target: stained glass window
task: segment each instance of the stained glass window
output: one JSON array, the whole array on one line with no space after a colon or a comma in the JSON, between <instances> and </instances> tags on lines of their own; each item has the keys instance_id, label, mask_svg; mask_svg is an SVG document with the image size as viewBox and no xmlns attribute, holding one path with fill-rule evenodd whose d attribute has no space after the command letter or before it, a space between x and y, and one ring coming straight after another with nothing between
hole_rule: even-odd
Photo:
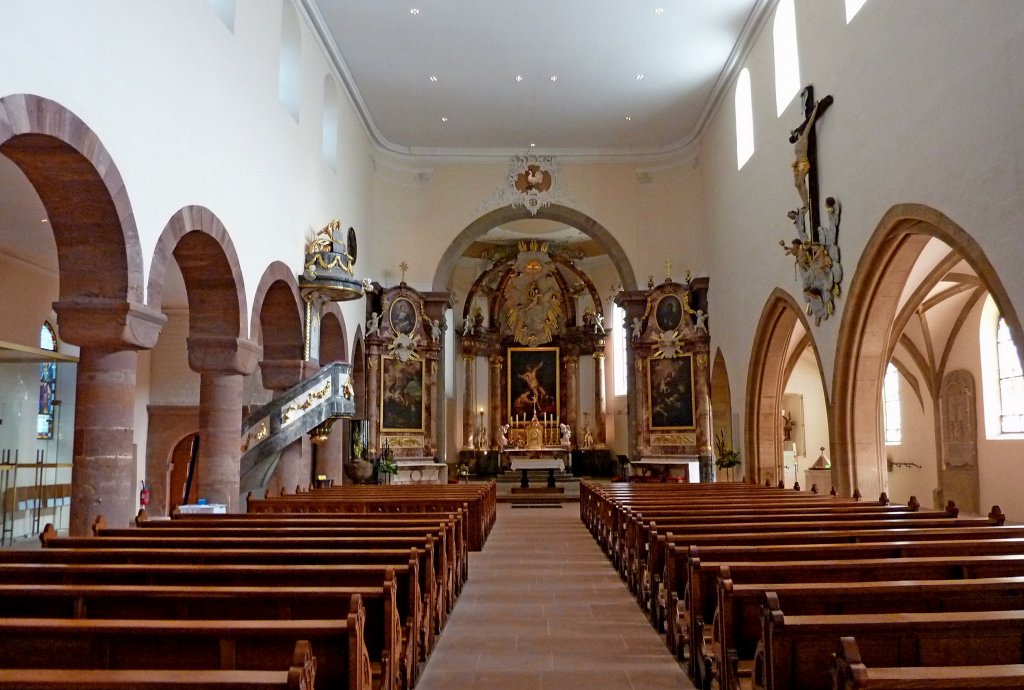
<instances>
[{"instance_id":1,"label":"stained glass window","mask_svg":"<svg viewBox=\"0 0 1024 690\"><path fill-rule=\"evenodd\" d=\"M56 398L56 361L48 361L40 364L40 379L37 424L37 439L52 439L54 434L54 402ZM49 323L44 322L40 332L39 347L44 350L57 351L57 342L55 333Z\"/></svg>"}]
</instances>

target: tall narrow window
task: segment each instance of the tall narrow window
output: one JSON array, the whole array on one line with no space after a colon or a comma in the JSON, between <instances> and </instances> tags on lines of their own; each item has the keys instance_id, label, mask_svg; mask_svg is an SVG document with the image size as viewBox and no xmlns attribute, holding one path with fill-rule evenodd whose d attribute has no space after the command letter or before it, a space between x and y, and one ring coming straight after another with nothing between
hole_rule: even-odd
<instances>
[{"instance_id":1,"label":"tall narrow window","mask_svg":"<svg viewBox=\"0 0 1024 690\"><path fill-rule=\"evenodd\" d=\"M282 9L281 38L279 60L279 99L295 119L299 120L299 109L301 89L300 82L301 32L297 13L290 0L283 0Z\"/></svg>"},{"instance_id":2,"label":"tall narrow window","mask_svg":"<svg viewBox=\"0 0 1024 690\"><path fill-rule=\"evenodd\" d=\"M743 168L754 152L754 131L750 74L748 69L744 68L740 73L737 80L735 96L736 139L737 145L737 162L738 170Z\"/></svg>"},{"instance_id":3,"label":"tall narrow window","mask_svg":"<svg viewBox=\"0 0 1024 690\"><path fill-rule=\"evenodd\" d=\"M886 370L883 387L883 410L885 429L885 443L893 445L900 444L902 435L901 422L900 391L899 374L894 364L889 363Z\"/></svg>"},{"instance_id":4,"label":"tall narrow window","mask_svg":"<svg viewBox=\"0 0 1024 690\"><path fill-rule=\"evenodd\" d=\"M54 403L56 396L56 361L48 361L40 364L40 374L39 397L37 421L37 439L52 439L54 434ZM44 322L40 332L39 347L43 350L56 351L57 345L55 332L49 323Z\"/></svg>"},{"instance_id":5,"label":"tall narrow window","mask_svg":"<svg viewBox=\"0 0 1024 690\"><path fill-rule=\"evenodd\" d=\"M336 169L338 140L339 112L338 94L336 85L332 76L326 75L324 81L324 97L322 131L322 152L325 161L332 169Z\"/></svg>"},{"instance_id":6,"label":"tall narrow window","mask_svg":"<svg viewBox=\"0 0 1024 690\"><path fill-rule=\"evenodd\" d=\"M785 109L801 89L794 0L780 0L777 6L773 26L773 34L775 69L775 84L777 108L777 115L781 116Z\"/></svg>"},{"instance_id":7,"label":"tall narrow window","mask_svg":"<svg viewBox=\"0 0 1024 690\"><path fill-rule=\"evenodd\" d=\"M860 10L866 4L867 0L846 0L845 4L846 10L846 20L848 24L851 22L854 17Z\"/></svg>"},{"instance_id":8,"label":"tall narrow window","mask_svg":"<svg viewBox=\"0 0 1024 690\"><path fill-rule=\"evenodd\" d=\"M996 335L997 359L999 381L1000 431L1005 434L1014 433L1024 433L1024 376L1016 347L1004 318L999 318Z\"/></svg>"},{"instance_id":9,"label":"tall narrow window","mask_svg":"<svg viewBox=\"0 0 1024 690\"><path fill-rule=\"evenodd\" d=\"M613 306L612 336L613 344L613 361L614 395L621 396L627 394L627 362L625 310L618 306Z\"/></svg>"}]
</instances>

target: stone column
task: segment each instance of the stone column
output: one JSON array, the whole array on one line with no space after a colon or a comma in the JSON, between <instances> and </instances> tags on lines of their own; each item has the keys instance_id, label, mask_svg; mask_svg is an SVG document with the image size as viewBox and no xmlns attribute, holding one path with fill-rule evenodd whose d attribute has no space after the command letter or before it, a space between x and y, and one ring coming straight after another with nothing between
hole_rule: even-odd
<instances>
[{"instance_id":1,"label":"stone column","mask_svg":"<svg viewBox=\"0 0 1024 690\"><path fill-rule=\"evenodd\" d=\"M574 436L573 440L578 446L582 435L582 430L580 426L579 402L578 355L571 354L564 357L565 386L565 406L563 412L564 417L563 422L569 424L573 431Z\"/></svg>"},{"instance_id":2,"label":"stone column","mask_svg":"<svg viewBox=\"0 0 1024 690\"><path fill-rule=\"evenodd\" d=\"M447 454L447 418L448 406L447 393L445 385L446 371L447 313L452 307L451 294L447 292L422 293L424 308L428 317L437 324L440 331L433 362L433 378L434 384L432 404L433 412L432 416L431 439L438 458L445 462Z\"/></svg>"},{"instance_id":3,"label":"stone column","mask_svg":"<svg viewBox=\"0 0 1024 690\"><path fill-rule=\"evenodd\" d=\"M374 456L379 449L378 443L380 424L380 404L379 400L381 380L381 358L379 353L371 351L367 356L366 401L367 439L368 457Z\"/></svg>"},{"instance_id":4,"label":"stone column","mask_svg":"<svg viewBox=\"0 0 1024 690\"><path fill-rule=\"evenodd\" d=\"M253 342L235 337L213 335L192 337L187 339L190 368L200 374L199 445L199 482L201 497L212 503L226 503L229 512L238 512L240 503L240 434L243 376L254 371L262 349Z\"/></svg>"},{"instance_id":5,"label":"stone column","mask_svg":"<svg viewBox=\"0 0 1024 690\"><path fill-rule=\"evenodd\" d=\"M502 415L502 396L503 386L502 367L504 359L502 355L493 355L489 357L490 371L490 387L489 414L490 418L489 431L489 437L492 448L497 448L497 443L500 433L500 427L503 422Z\"/></svg>"},{"instance_id":6,"label":"stone column","mask_svg":"<svg viewBox=\"0 0 1024 690\"><path fill-rule=\"evenodd\" d=\"M714 481L714 471L711 442L712 438L710 388L710 374L708 352L699 352L694 355L694 413L696 440L700 468L701 482L709 482Z\"/></svg>"},{"instance_id":7,"label":"stone column","mask_svg":"<svg viewBox=\"0 0 1024 690\"><path fill-rule=\"evenodd\" d=\"M596 447L604 447L606 443L606 427L605 376L605 365L606 357L603 351L593 353L594 369L594 414L595 418L594 441Z\"/></svg>"},{"instance_id":8,"label":"stone column","mask_svg":"<svg viewBox=\"0 0 1024 690\"><path fill-rule=\"evenodd\" d=\"M463 434L462 445L463 449L473 449L469 439L475 439L474 429L475 419L475 372L476 358L474 354L467 354L462 355L464 366L463 422Z\"/></svg>"},{"instance_id":9,"label":"stone column","mask_svg":"<svg viewBox=\"0 0 1024 690\"><path fill-rule=\"evenodd\" d=\"M94 298L54 303L61 340L80 346L76 385L76 403L72 465L72 490L69 527L71 536L88 536L96 516L103 515L111 526L124 527L130 525L137 507L138 489L134 441L134 408L138 350L152 348L167 317L137 304Z\"/></svg>"}]
</instances>

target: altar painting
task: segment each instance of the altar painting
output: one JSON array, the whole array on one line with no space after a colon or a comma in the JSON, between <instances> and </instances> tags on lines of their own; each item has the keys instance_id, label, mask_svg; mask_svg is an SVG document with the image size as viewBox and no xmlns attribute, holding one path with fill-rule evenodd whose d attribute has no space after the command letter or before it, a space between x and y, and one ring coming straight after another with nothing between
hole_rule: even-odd
<instances>
[{"instance_id":1,"label":"altar painting","mask_svg":"<svg viewBox=\"0 0 1024 690\"><path fill-rule=\"evenodd\" d=\"M381 396L381 431L424 431L424 400L423 396L424 374L424 363L421 359L403 362L397 359L384 357L382 361Z\"/></svg>"},{"instance_id":2,"label":"altar painting","mask_svg":"<svg viewBox=\"0 0 1024 690\"><path fill-rule=\"evenodd\" d=\"M560 411L559 390L559 347L543 347L541 348L509 348L507 356L508 408L510 419L531 420L535 409L539 420L546 414L551 420L558 420Z\"/></svg>"},{"instance_id":3,"label":"altar painting","mask_svg":"<svg viewBox=\"0 0 1024 690\"><path fill-rule=\"evenodd\" d=\"M675 358L651 359L648 363L648 386L651 429L671 430L691 430L695 428L694 419L694 392L692 358L689 354Z\"/></svg>"}]
</instances>

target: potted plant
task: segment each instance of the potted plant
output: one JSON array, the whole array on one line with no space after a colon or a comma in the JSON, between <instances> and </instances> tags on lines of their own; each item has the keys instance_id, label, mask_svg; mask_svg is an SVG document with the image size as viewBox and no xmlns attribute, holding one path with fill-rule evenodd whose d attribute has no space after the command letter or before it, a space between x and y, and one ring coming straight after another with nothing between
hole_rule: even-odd
<instances>
[{"instance_id":1,"label":"potted plant","mask_svg":"<svg viewBox=\"0 0 1024 690\"><path fill-rule=\"evenodd\" d=\"M464 483L468 482L469 472L469 468L467 464L463 463L457 467L456 473L459 483Z\"/></svg>"},{"instance_id":2,"label":"potted plant","mask_svg":"<svg viewBox=\"0 0 1024 690\"><path fill-rule=\"evenodd\" d=\"M718 469L728 471L728 480L732 482L732 469L740 465L741 461L739 451L728 446L725 437L724 430L720 430L715 438L715 464Z\"/></svg>"},{"instance_id":3,"label":"potted plant","mask_svg":"<svg viewBox=\"0 0 1024 690\"><path fill-rule=\"evenodd\" d=\"M389 443L386 439L382 445L382 450L380 458L378 462L377 471L381 483L386 484L390 484L394 475L398 473L398 465L394 458L394 452L391 448Z\"/></svg>"}]
</instances>

